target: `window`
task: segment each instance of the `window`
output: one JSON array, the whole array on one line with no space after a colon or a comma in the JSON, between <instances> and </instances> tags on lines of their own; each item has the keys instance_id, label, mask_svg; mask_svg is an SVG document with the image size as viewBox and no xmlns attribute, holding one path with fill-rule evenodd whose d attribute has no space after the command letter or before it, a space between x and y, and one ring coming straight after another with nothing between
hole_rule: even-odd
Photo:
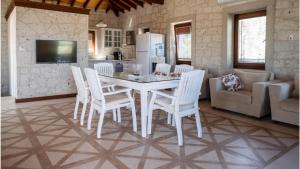
<instances>
[{"instance_id":1,"label":"window","mask_svg":"<svg viewBox=\"0 0 300 169\"><path fill-rule=\"evenodd\" d=\"M104 42L105 47L112 47L112 31L110 30L105 30L105 36L104 34L105 40L105 44Z\"/></svg>"},{"instance_id":2,"label":"window","mask_svg":"<svg viewBox=\"0 0 300 169\"><path fill-rule=\"evenodd\" d=\"M176 64L191 64L191 35L191 24L190 22L188 23L178 24L174 26L175 33L175 37L176 55Z\"/></svg>"},{"instance_id":3,"label":"window","mask_svg":"<svg viewBox=\"0 0 300 169\"><path fill-rule=\"evenodd\" d=\"M88 49L88 55L91 56L95 56L95 31L89 31L88 34L89 39L88 40L88 46L89 44Z\"/></svg>"},{"instance_id":4,"label":"window","mask_svg":"<svg viewBox=\"0 0 300 169\"><path fill-rule=\"evenodd\" d=\"M114 31L114 47L120 47L121 45L121 32L119 31Z\"/></svg>"},{"instance_id":5,"label":"window","mask_svg":"<svg viewBox=\"0 0 300 169\"><path fill-rule=\"evenodd\" d=\"M255 12L235 15L234 38L234 67L237 68L264 69L265 69L265 59L266 37L266 11L259 11Z\"/></svg>"}]
</instances>

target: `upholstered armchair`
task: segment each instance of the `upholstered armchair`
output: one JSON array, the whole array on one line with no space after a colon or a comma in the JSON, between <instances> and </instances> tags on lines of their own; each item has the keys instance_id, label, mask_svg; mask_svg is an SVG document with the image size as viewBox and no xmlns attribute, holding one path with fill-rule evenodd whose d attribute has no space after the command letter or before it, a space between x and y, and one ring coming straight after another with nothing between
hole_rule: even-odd
<instances>
[{"instance_id":1,"label":"upholstered armchair","mask_svg":"<svg viewBox=\"0 0 300 169\"><path fill-rule=\"evenodd\" d=\"M207 68L204 68L195 66L195 69L204 70L205 72L205 73L202 86L201 89L201 94L199 98L200 99L209 99L210 95L209 88L209 79L213 77L214 76L210 73L209 72Z\"/></svg>"},{"instance_id":2,"label":"upholstered armchair","mask_svg":"<svg viewBox=\"0 0 300 169\"><path fill-rule=\"evenodd\" d=\"M266 115L270 113L268 91L268 86L273 82L271 82L274 78L274 73L267 71L256 70L242 69L235 69L232 71L238 75L241 81L243 88L238 91L227 91L225 87L222 82L221 77L215 78L210 78L209 81L210 85L211 103L212 107L223 109L247 115L256 117L258 118Z\"/></svg>"},{"instance_id":3,"label":"upholstered armchair","mask_svg":"<svg viewBox=\"0 0 300 169\"><path fill-rule=\"evenodd\" d=\"M295 75L295 80L290 82L284 82L270 85L269 88L270 98L271 108L271 112L272 120L278 121L295 125L299 125L299 74Z\"/></svg>"}]
</instances>

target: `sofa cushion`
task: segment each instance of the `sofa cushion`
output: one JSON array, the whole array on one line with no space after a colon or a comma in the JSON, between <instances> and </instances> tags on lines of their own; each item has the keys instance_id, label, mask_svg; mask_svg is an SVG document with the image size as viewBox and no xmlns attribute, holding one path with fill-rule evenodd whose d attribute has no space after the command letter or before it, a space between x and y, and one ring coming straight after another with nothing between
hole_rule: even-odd
<instances>
[{"instance_id":1,"label":"sofa cushion","mask_svg":"<svg viewBox=\"0 0 300 169\"><path fill-rule=\"evenodd\" d=\"M299 98L299 73L296 73L294 79L294 89L291 96L295 98Z\"/></svg>"},{"instance_id":2,"label":"sofa cushion","mask_svg":"<svg viewBox=\"0 0 300 169\"><path fill-rule=\"evenodd\" d=\"M255 71L245 70L235 69L235 71L240 78L242 83L243 89L247 91L252 91L252 87L253 83L258 82L264 82L269 80L270 74L269 72L265 71Z\"/></svg>"},{"instance_id":3,"label":"sofa cushion","mask_svg":"<svg viewBox=\"0 0 300 169\"><path fill-rule=\"evenodd\" d=\"M242 88L240 79L235 73L232 73L222 76L222 79L221 77L223 85L225 86L228 91L237 91Z\"/></svg>"},{"instance_id":4,"label":"sofa cushion","mask_svg":"<svg viewBox=\"0 0 300 169\"><path fill-rule=\"evenodd\" d=\"M299 113L299 99L293 98L289 98L291 99L287 99L280 102L280 108L286 111L297 113Z\"/></svg>"},{"instance_id":5,"label":"sofa cushion","mask_svg":"<svg viewBox=\"0 0 300 169\"><path fill-rule=\"evenodd\" d=\"M243 90L234 92L230 91L222 90L223 91L219 91L218 94L219 99L231 101L231 102L242 103L251 104L251 101L252 97L251 92Z\"/></svg>"}]
</instances>

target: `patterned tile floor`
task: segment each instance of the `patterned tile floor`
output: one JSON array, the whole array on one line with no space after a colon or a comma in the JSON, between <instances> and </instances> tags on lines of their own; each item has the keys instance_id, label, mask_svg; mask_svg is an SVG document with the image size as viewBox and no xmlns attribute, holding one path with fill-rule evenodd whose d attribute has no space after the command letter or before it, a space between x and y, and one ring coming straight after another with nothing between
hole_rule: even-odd
<instances>
[{"instance_id":1,"label":"patterned tile floor","mask_svg":"<svg viewBox=\"0 0 300 169\"><path fill-rule=\"evenodd\" d=\"M2 110L1 163L3 169L8 168L12 169L25 168L42 168L49 169L60 168L65 169L69 168L76 169L108 169L121 168L140 169L144 168L179 169L201 168L206 169L260 169L277 159L299 144L297 132L298 128L288 125L283 132L275 129L282 124L272 124L274 128L268 128L262 125L257 125L259 120L222 111L211 109L208 102L199 104L203 109L201 117L204 135L202 139L196 138L196 130L194 118L184 118L184 147L177 147L176 131L173 127L166 125L166 115L159 111L155 113L153 128L153 134L147 139L141 138L140 132L136 133L132 131L130 114L126 110L122 110L122 124L112 122L110 112L106 117L101 139L96 139L95 129L97 120L96 115L93 124L93 129L89 131L85 127L81 127L78 120L72 120L74 101L12 109ZM138 122L139 132L140 127Z\"/></svg>"}]
</instances>

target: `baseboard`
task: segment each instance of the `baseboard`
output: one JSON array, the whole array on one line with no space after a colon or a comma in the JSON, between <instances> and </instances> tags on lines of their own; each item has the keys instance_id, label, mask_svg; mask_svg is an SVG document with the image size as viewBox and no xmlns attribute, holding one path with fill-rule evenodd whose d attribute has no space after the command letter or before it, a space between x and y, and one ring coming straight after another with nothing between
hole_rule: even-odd
<instances>
[{"instance_id":1,"label":"baseboard","mask_svg":"<svg viewBox=\"0 0 300 169\"><path fill-rule=\"evenodd\" d=\"M58 99L73 97L77 96L76 95L76 93L71 93L73 94L69 94L57 95L49 96L35 97L29 98L15 99L15 102L18 103L30 102L39 101L45 100Z\"/></svg>"}]
</instances>

